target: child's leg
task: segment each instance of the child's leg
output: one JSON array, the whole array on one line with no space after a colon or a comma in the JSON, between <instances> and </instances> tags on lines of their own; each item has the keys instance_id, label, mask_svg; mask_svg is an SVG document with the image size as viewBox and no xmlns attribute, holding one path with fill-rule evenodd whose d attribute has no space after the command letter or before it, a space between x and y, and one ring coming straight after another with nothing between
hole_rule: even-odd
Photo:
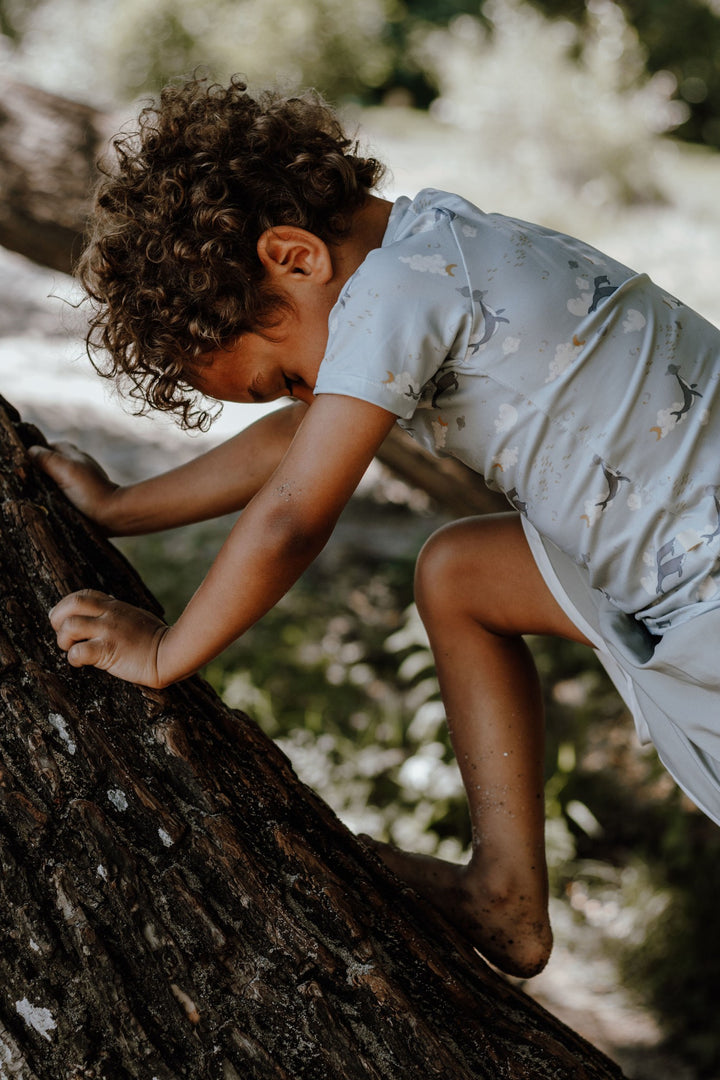
<instances>
[{"instance_id":1,"label":"child's leg","mask_svg":"<svg viewBox=\"0 0 720 1080\"><path fill-rule=\"evenodd\" d=\"M378 845L378 853L401 877L435 903L475 943L481 953L508 973L529 976L542 969L548 958L552 942L547 907L547 873L544 850L543 706L535 667L521 634L552 634L587 643L553 599L535 566L517 514L462 520L438 531L428 542L419 556L416 577L416 600L432 645L452 739L468 797L473 834L473 853L468 867L459 867L440 860L406 854L390 846Z\"/></svg>"}]
</instances>

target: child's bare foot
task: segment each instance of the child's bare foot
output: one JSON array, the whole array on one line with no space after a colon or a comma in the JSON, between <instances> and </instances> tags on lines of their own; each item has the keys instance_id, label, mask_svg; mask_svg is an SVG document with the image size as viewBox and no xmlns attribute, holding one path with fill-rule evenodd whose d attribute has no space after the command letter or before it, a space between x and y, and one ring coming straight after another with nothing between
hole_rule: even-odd
<instances>
[{"instance_id":1,"label":"child's bare foot","mask_svg":"<svg viewBox=\"0 0 720 1080\"><path fill-rule=\"evenodd\" d=\"M527 978L537 974L545 967L552 948L552 935L545 899L536 900L523 892L489 887L475 867L457 865L429 856L408 853L388 844L362 836L392 871L438 909L478 950L487 960L507 974Z\"/></svg>"}]
</instances>

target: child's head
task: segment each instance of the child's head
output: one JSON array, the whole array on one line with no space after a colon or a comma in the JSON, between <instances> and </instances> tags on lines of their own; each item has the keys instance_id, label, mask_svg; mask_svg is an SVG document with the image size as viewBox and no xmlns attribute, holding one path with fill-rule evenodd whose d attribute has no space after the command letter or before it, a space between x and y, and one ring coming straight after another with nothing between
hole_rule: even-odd
<instances>
[{"instance_id":1,"label":"child's head","mask_svg":"<svg viewBox=\"0 0 720 1080\"><path fill-rule=\"evenodd\" d=\"M330 245L346 237L354 216L383 172L376 160L357 156L357 147L342 130L332 110L313 92L290 98L271 92L251 96L237 77L226 88L197 79L165 88L157 106L147 106L140 114L138 131L114 140L117 163L105 169L96 197L93 234L79 264L79 276L95 307L88 335L88 348L108 350L96 365L108 377L124 376L143 405L177 413L186 426L204 426L208 416L195 406L195 394L186 379L203 354L230 344L243 332L271 330L280 299L268 285L256 248L260 236L275 225L294 225L310 231Z\"/></svg>"}]
</instances>

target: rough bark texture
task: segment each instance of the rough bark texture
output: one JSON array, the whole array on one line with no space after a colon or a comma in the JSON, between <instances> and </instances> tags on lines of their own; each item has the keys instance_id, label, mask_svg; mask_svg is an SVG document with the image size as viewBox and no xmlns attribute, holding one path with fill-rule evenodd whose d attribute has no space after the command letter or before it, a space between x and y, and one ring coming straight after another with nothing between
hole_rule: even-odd
<instances>
[{"instance_id":1,"label":"rough bark texture","mask_svg":"<svg viewBox=\"0 0 720 1080\"><path fill-rule=\"evenodd\" d=\"M0 837L0 1076L30 1080L190 1078L194 1080L322 1080L399 1079L608 1080L622 1076L617 1067L491 970L425 905L400 886L295 776L287 760L248 717L226 707L197 676L162 692L144 691L91 669L72 670L54 644L46 613L61 595L80 586L96 587L136 603L157 607L133 571L28 461L23 444L41 438L4 404L0 411Z\"/></svg>"}]
</instances>

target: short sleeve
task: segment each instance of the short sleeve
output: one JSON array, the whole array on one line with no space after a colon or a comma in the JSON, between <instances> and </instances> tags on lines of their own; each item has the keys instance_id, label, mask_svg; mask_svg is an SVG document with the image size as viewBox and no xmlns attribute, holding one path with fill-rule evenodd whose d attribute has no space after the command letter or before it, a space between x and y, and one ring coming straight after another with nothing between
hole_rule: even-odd
<instances>
[{"instance_id":1,"label":"short sleeve","mask_svg":"<svg viewBox=\"0 0 720 1080\"><path fill-rule=\"evenodd\" d=\"M452 213L436 205L405 212L399 230L396 224L392 239L370 253L346 285L330 316L327 350L319 371L314 393L333 393L351 396L375 404L406 420L411 419L423 395L423 391L446 361L465 354L472 323L471 293L461 253L452 229Z\"/></svg>"}]
</instances>

